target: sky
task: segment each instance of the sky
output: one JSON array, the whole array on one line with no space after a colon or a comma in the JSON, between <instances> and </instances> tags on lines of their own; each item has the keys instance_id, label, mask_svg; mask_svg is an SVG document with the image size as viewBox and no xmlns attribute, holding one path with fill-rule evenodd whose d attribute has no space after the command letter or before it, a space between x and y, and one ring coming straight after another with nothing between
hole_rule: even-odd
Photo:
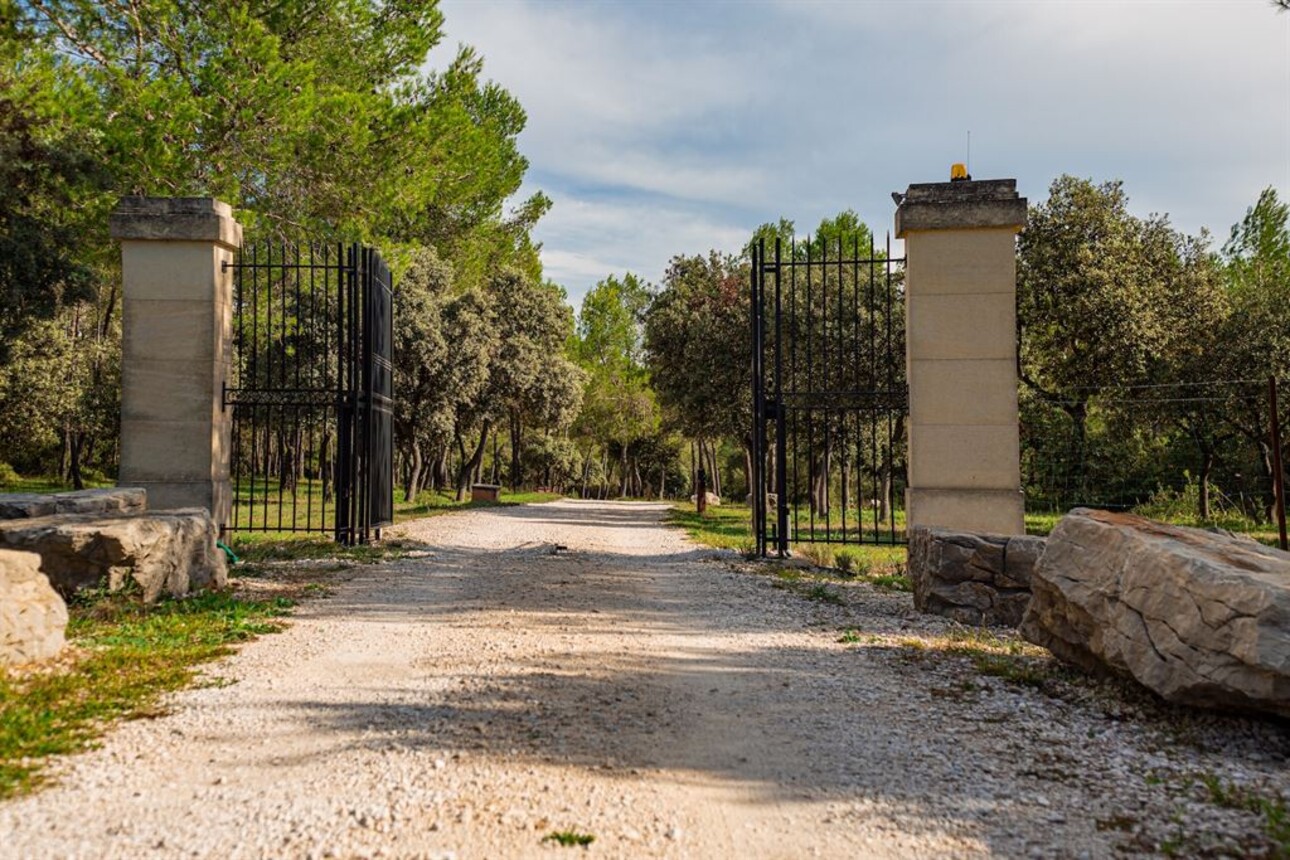
<instances>
[{"instance_id":1,"label":"sky","mask_svg":"<svg viewBox=\"0 0 1290 860\"><path fill-rule=\"evenodd\" d=\"M483 55L485 74L516 96L528 114L518 145L531 164L519 198L541 189L555 204L536 229L546 276L566 287L575 306L596 281L628 270L658 284L672 255L738 251L758 224L788 217L804 235L825 218L853 208L880 238L892 228L893 193L913 183L948 180L951 163L967 160L974 179L1014 177L1031 204L1044 201L1051 181L1063 172L1099 180L1122 179L1134 214L1166 213L1180 230L1210 229L1217 245L1268 185L1290 200L1290 13L1278 13L1268 0L1018 0L921 2L888 0L747 0L600 2L541 0L444 0L445 38L428 59L428 68L443 68L463 42Z\"/></svg>"}]
</instances>

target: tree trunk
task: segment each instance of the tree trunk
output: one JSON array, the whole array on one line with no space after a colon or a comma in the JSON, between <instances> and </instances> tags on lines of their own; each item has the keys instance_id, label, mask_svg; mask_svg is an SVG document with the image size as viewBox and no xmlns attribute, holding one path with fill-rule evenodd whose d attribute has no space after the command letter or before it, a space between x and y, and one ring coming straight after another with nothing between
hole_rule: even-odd
<instances>
[{"instance_id":1,"label":"tree trunk","mask_svg":"<svg viewBox=\"0 0 1290 860\"><path fill-rule=\"evenodd\" d=\"M710 476L712 491L716 496L720 497L722 493L722 486L720 478L720 471L718 463L718 451L719 443L715 443L708 446L709 460L711 465Z\"/></svg>"},{"instance_id":2,"label":"tree trunk","mask_svg":"<svg viewBox=\"0 0 1290 860\"><path fill-rule=\"evenodd\" d=\"M419 444L414 442L410 447L411 453L407 470L407 480L405 486L405 503L414 501L420 490L420 483L423 464L422 452Z\"/></svg>"},{"instance_id":3,"label":"tree trunk","mask_svg":"<svg viewBox=\"0 0 1290 860\"><path fill-rule=\"evenodd\" d=\"M620 483L619 497L624 499L628 494L627 448L625 444L620 445L619 472Z\"/></svg>"},{"instance_id":4,"label":"tree trunk","mask_svg":"<svg viewBox=\"0 0 1290 860\"><path fill-rule=\"evenodd\" d=\"M456 433L458 449L462 460L458 475L456 500L462 502L466 490L472 477L478 474L478 470L484 454L491 425L491 421L486 418L478 441L471 456L467 460L464 442L460 433Z\"/></svg>"},{"instance_id":5,"label":"tree trunk","mask_svg":"<svg viewBox=\"0 0 1290 860\"><path fill-rule=\"evenodd\" d=\"M84 490L84 485L81 470L82 436L79 432L69 431L69 476L74 488L78 490Z\"/></svg>"},{"instance_id":6,"label":"tree trunk","mask_svg":"<svg viewBox=\"0 0 1290 860\"><path fill-rule=\"evenodd\" d=\"M1202 522L1209 520L1211 515L1210 482L1215 459L1215 454L1213 450L1203 450L1198 475L1199 488L1198 515Z\"/></svg>"},{"instance_id":7,"label":"tree trunk","mask_svg":"<svg viewBox=\"0 0 1290 860\"><path fill-rule=\"evenodd\" d=\"M518 410L512 409L510 413L511 435L511 466L510 483L512 491L518 491L521 481L521 422Z\"/></svg>"}]
</instances>

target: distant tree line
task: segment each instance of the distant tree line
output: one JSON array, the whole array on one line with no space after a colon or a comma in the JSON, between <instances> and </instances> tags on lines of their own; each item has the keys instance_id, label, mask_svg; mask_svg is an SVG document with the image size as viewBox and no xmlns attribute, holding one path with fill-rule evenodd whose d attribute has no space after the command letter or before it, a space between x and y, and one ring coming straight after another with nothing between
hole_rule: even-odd
<instances>
[{"instance_id":1,"label":"distant tree line","mask_svg":"<svg viewBox=\"0 0 1290 860\"><path fill-rule=\"evenodd\" d=\"M507 209L528 167L516 144L526 116L511 94L482 78L482 60L465 46L442 71L424 72L428 52L442 37L443 18L434 3L142 0L123 8L74 0L0 0L0 482L15 471L77 484L114 475L119 437L121 294L118 252L107 235L108 214L122 195L215 196L234 204L251 241L361 241L379 247L395 269L396 469L407 499L431 489L460 496L476 480L597 497L688 495L701 468L715 491L738 500L751 492L749 277L753 242L789 244L795 226L785 219L757 227L746 247L675 256L657 285L629 273L610 274L586 294L575 314L562 287L546 280L531 230L551 203L539 193ZM1266 379L1290 375L1290 215L1274 190L1265 191L1217 248L1206 233L1188 237L1163 217L1134 215L1122 185L1062 176L1033 208L1018 245L1018 305L1024 477L1032 504L1057 508L1079 501L1124 506L1181 498L1204 520L1221 508L1266 518L1272 466L1267 430ZM815 513L842 497L827 481L848 483L847 426L832 427L805 470L824 477L806 492ZM824 220L794 248L869 247L872 231L851 211ZM903 426L896 424L869 505L899 505L894 488L907 468ZM829 367L829 371L865 387L857 368ZM892 319L889 337L903 344L903 319ZM808 333L832 338L836 327Z\"/></svg>"}]
</instances>

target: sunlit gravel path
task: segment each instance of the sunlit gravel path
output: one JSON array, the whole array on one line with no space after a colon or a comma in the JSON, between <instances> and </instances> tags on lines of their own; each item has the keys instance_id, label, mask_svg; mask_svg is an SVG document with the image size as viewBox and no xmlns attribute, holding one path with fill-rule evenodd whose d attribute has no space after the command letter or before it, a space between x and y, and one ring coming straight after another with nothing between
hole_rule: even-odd
<instances>
[{"instance_id":1,"label":"sunlit gravel path","mask_svg":"<svg viewBox=\"0 0 1290 860\"><path fill-rule=\"evenodd\" d=\"M1171 775L1192 770L1273 781L1285 768L1286 739L1277 728L1255 724L1220 749L1170 744L1168 729L1116 717L1096 702L1071 702L978 674L965 659L915 660L897 638L944 632L944 624L915 617L906 597L855 585L843 605L807 600L696 546L662 523L663 505L571 502L482 510L408 523L398 531L427 546L412 557L359 569L328 599L306 602L287 631L258 640L209 671L232 682L174 695L167 715L117 727L99 750L66 760L52 789L0 806L0 857L510 857L551 856L744 858L1018 856L1103 857L1120 850L1147 850L1181 824L1234 850L1260 832L1256 815L1190 800ZM545 838L574 832L595 837L585 853Z\"/></svg>"}]
</instances>

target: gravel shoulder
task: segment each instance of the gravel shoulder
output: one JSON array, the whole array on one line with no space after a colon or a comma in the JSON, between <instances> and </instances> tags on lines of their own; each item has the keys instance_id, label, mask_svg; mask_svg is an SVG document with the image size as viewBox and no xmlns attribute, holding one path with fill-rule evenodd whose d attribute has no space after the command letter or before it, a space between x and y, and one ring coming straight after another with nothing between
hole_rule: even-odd
<instances>
[{"instance_id":1,"label":"gravel shoulder","mask_svg":"<svg viewBox=\"0 0 1290 860\"><path fill-rule=\"evenodd\" d=\"M479 510L403 524L396 533L426 546L405 559L350 570L330 598L304 603L287 631L258 640L209 670L222 682L174 695L166 715L119 726L97 750L61 762L55 787L0 806L0 855L19 857L533 857L571 852L543 837L570 830L596 837L585 853L605 857L1103 857L1120 852L1223 856L1276 855L1265 815L1251 804L1217 802L1211 783L1272 801L1290 794L1290 729L1271 722L1178 713L1104 684L1070 685L1058 694L979 673L968 657L927 650L951 625L914 614L908 596L849 585L835 602L808 600L751 566L699 547L663 523L664 505L565 501L543 505Z\"/></svg>"}]
</instances>

